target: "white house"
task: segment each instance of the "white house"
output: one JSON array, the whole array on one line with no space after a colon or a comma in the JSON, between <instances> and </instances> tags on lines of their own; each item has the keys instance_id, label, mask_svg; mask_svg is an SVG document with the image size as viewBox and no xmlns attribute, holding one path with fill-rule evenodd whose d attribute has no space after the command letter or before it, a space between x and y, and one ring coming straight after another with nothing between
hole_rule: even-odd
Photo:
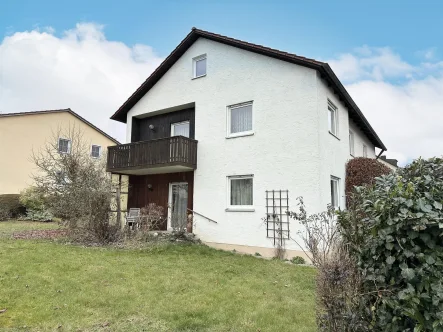
<instances>
[{"instance_id":1,"label":"white house","mask_svg":"<svg viewBox=\"0 0 443 332\"><path fill-rule=\"evenodd\" d=\"M314 60L193 28L189 34L152 74L114 114L111 119L127 123L127 144L108 148L108 170L116 174L129 175L128 208L144 206L151 202L168 207L168 222L162 228L172 227L178 218L186 218L187 213L194 212L193 230L204 242L216 247L266 255L271 254L274 243L274 223L263 221L275 214L285 222L285 210L295 208L296 198L302 195L310 213L324 211L330 202L339 207L345 204L344 189L345 163L354 156L376 157L374 148L387 149L327 63ZM295 220L282 225L286 235L295 238L299 227ZM289 256L300 255L299 247L291 240L286 240Z\"/></svg>"}]
</instances>

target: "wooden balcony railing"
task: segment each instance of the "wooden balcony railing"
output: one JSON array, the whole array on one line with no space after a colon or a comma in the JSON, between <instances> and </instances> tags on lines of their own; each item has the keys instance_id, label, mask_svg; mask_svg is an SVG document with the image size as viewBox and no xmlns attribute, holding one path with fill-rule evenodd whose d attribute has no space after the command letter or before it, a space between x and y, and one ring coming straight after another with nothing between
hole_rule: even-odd
<instances>
[{"instance_id":1,"label":"wooden balcony railing","mask_svg":"<svg viewBox=\"0 0 443 332\"><path fill-rule=\"evenodd\" d=\"M196 169L197 165L197 141L183 136L170 137L146 141L137 142L108 147L107 162L107 171L111 172L116 171L123 171L133 169L154 168L168 166L182 166L189 168Z\"/></svg>"}]
</instances>

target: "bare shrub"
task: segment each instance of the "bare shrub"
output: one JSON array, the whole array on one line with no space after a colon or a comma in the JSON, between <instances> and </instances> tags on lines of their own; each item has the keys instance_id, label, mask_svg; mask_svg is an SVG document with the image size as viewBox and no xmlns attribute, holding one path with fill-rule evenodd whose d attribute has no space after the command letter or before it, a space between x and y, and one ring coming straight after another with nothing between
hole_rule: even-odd
<instances>
[{"instance_id":1,"label":"bare shrub","mask_svg":"<svg viewBox=\"0 0 443 332\"><path fill-rule=\"evenodd\" d=\"M166 222L165 211L164 207L158 205L154 203L150 203L145 207L142 208L140 212L140 229L143 231L147 231L158 230Z\"/></svg>"},{"instance_id":2,"label":"bare shrub","mask_svg":"<svg viewBox=\"0 0 443 332\"><path fill-rule=\"evenodd\" d=\"M53 134L51 139L41 151L34 152L32 158L39 171L33 176L37 192L45 197L45 203L53 214L67 222L72 234L76 240L104 243L117 240L119 236L120 225L111 225L109 219L112 194L112 182L110 176L106 172L106 158L95 159L90 156L89 144L84 140L82 130L72 125L65 131L59 130ZM59 152L58 137L63 137L71 141L68 153Z\"/></svg>"},{"instance_id":3,"label":"bare shrub","mask_svg":"<svg viewBox=\"0 0 443 332\"><path fill-rule=\"evenodd\" d=\"M286 256L286 239L284 235L283 227L283 223L281 219L281 215L276 212L274 207L274 211L271 213L267 213L265 217L261 219L266 226L267 229L268 222L272 222L274 229L274 236L272 240L274 248L274 254L273 258L281 260L284 260Z\"/></svg>"},{"instance_id":4,"label":"bare shrub","mask_svg":"<svg viewBox=\"0 0 443 332\"><path fill-rule=\"evenodd\" d=\"M11 218L11 215L9 211L1 207L0 208L0 221L2 221L7 220Z\"/></svg>"},{"instance_id":5,"label":"bare shrub","mask_svg":"<svg viewBox=\"0 0 443 332\"><path fill-rule=\"evenodd\" d=\"M341 238L336 221L335 212L333 206L328 206L328 210L317 214L308 215L302 198L298 197L298 211L288 211L289 216L301 223L304 229L299 233L304 245L297 243L318 269L316 277L317 324L320 331L337 332L365 331L367 325L357 309L359 303L357 299L361 289L361 279L354 260L350 256L346 247Z\"/></svg>"},{"instance_id":6,"label":"bare shrub","mask_svg":"<svg viewBox=\"0 0 443 332\"><path fill-rule=\"evenodd\" d=\"M274 257L275 259L284 260L286 255L286 251L284 247L279 244L277 244L274 249Z\"/></svg>"}]
</instances>

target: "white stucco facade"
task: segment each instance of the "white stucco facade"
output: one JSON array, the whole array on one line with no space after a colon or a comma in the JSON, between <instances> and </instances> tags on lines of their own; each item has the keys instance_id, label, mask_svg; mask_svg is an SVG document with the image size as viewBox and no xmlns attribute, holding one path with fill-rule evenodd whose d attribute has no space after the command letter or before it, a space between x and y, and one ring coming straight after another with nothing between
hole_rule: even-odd
<instances>
[{"instance_id":1,"label":"white stucco facade","mask_svg":"<svg viewBox=\"0 0 443 332\"><path fill-rule=\"evenodd\" d=\"M310 213L323 211L331 200L330 179L332 175L340 179L341 206L345 203L344 192L345 162L351 158L349 151L349 129L355 133L355 154L361 156L363 143L368 144L368 157L375 157L374 146L349 119L348 111L314 70L205 39L200 37L127 114L127 141L130 141L132 117L149 116L163 110L191 103L195 103L195 138L198 142L198 158L194 178L194 210L217 221L217 225L197 216L195 221L194 232L206 242L269 248L273 247L272 241L266 237L266 226L263 220L266 214L265 190L289 190L290 209L295 209L296 198L302 195ZM235 175L253 175L253 211L243 212L226 211L228 204L227 177ZM253 135L227 139L227 106L250 101L253 103ZM207 76L192 80L192 59L203 54L207 55ZM338 133L336 137L328 132L328 98L338 108ZM295 237L299 228L298 224L291 220L290 229L291 235ZM292 241L287 241L287 248L294 251L300 248Z\"/></svg>"}]
</instances>

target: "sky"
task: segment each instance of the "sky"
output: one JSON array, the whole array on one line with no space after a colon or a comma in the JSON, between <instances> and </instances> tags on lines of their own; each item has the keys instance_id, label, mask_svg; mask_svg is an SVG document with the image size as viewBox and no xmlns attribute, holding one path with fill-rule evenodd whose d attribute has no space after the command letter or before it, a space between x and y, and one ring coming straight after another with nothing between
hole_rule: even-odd
<instances>
[{"instance_id":1,"label":"sky","mask_svg":"<svg viewBox=\"0 0 443 332\"><path fill-rule=\"evenodd\" d=\"M404 0L378 1L262 1L91 1L26 1L15 0L0 3L0 112L4 113L50 109L70 108L121 141L125 143L125 125L108 119L119 107L194 27L328 62L387 147L387 156L398 160L403 165L418 157L442 156L443 143L443 1L414 1Z\"/></svg>"}]
</instances>

